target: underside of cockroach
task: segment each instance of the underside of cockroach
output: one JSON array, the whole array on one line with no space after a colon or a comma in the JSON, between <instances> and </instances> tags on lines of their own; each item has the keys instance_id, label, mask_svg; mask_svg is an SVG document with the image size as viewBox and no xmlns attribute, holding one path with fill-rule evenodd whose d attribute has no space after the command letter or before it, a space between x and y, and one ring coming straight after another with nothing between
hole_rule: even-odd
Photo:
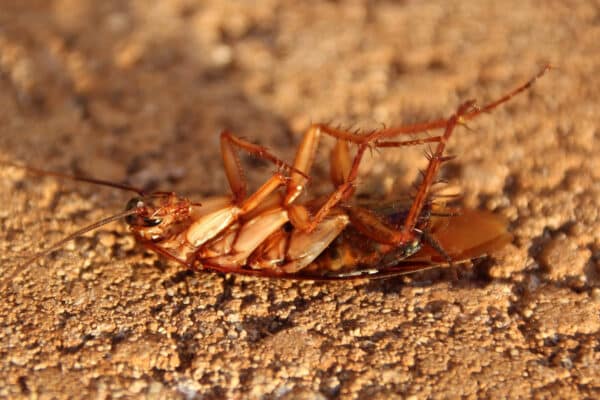
<instances>
[{"instance_id":1,"label":"underside of cockroach","mask_svg":"<svg viewBox=\"0 0 600 400\"><path fill-rule=\"evenodd\" d=\"M356 209L369 213L391 227L400 225L406 216L406 208L398 205L382 210L369 210L349 205L336 207L310 234L293 226L285 209L268 201L249 218L233 218L240 213L233 205L230 197L211 198L196 206L171 194L163 199L165 204L146 216L136 215L128 220L132 230L141 243L157 252L190 268L268 277L320 280L388 277L470 260L488 254L509 242L513 238L507 231L504 219L489 212L461 208L460 214L433 216L429 210L418 224L418 233L413 241L400 246L379 242L362 233L352 223ZM179 213L180 219L173 219L174 212L168 208L187 206L189 213ZM144 207L139 199L134 200L138 207Z\"/></svg>"},{"instance_id":2,"label":"underside of cockroach","mask_svg":"<svg viewBox=\"0 0 600 400\"><path fill-rule=\"evenodd\" d=\"M269 277L304 279L339 279L388 277L430 268L464 262L493 252L511 240L505 221L489 212L466 209L451 212L431 192L442 163L451 158L444 155L445 146L456 128L482 114L490 111L528 88L551 67L547 66L529 81L502 97L482 107L477 107L474 101L465 102L448 118L421 123L394 127L358 134L320 124L312 125L301 141L293 164L287 164L262 147L237 137L226 131L221 134L221 149L226 175L233 195L206 199L198 204L169 192L145 193L139 189L90 178L75 179L137 192L139 196L132 199L123 213L107 218L72 234L25 262L29 264L60 247L69 240L113 220L124 217L136 239L148 248L191 269ZM410 203L362 204L354 199L359 166L366 149L412 146L426 143L435 145L428 157L429 161ZM330 174L334 189L325 197L309 199L304 194L321 135L332 136L337 141L330 155ZM279 169L255 192L247 196L247 186L238 155L240 150L275 164ZM419 139L393 140L399 137L427 132L442 129L442 134ZM69 177L65 175L26 168L33 173Z\"/></svg>"},{"instance_id":3,"label":"underside of cockroach","mask_svg":"<svg viewBox=\"0 0 600 400\"><path fill-rule=\"evenodd\" d=\"M207 199L198 205L168 193L160 193L131 201L128 209L138 212L127 219L132 231L144 245L190 268L271 277L319 279L346 279L354 277L385 277L469 260L490 253L511 240L503 219L488 212L465 209L449 215L442 205L430 194L441 164L450 158L444 155L445 144L459 125L493 109L529 87L551 67L547 66L531 80L499 99L480 108L472 101L465 102L449 118L418 124L394 127L363 134L355 134L320 124L313 125L304 136L292 165L288 165L263 148L225 132L221 134L221 147L226 174L234 196ZM364 153L369 148L400 147L435 142L428 165L409 206L364 206L353 200L359 167ZM320 139L323 133L337 139L331 154L330 173L334 189L327 197L301 201ZM274 163L280 170L249 197L237 150L241 150ZM442 128L442 135L419 139L400 141L389 140L404 135L415 134ZM351 157L350 145L356 146L355 154Z\"/></svg>"}]
</instances>

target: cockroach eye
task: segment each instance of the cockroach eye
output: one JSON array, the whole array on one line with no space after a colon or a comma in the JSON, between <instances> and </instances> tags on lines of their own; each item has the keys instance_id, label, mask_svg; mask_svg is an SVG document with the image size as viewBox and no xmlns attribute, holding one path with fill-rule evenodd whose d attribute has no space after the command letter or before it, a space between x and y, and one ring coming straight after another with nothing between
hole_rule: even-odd
<instances>
[{"instance_id":1,"label":"cockroach eye","mask_svg":"<svg viewBox=\"0 0 600 400\"><path fill-rule=\"evenodd\" d=\"M158 225L163 222L161 218L155 218L145 217L135 214L126 217L126 222L130 225L141 227L153 227ZM142 198L134 197L128 201L126 207L126 211L133 210L133 209L145 207L145 204Z\"/></svg>"},{"instance_id":2,"label":"cockroach eye","mask_svg":"<svg viewBox=\"0 0 600 400\"><path fill-rule=\"evenodd\" d=\"M160 221L156 222L156 220L151 218L143 217L137 214L128 215L125 219L126 223L131 226L142 226L147 227L159 225ZM144 203L142 199L138 197L134 197L128 201L126 207L126 211L128 211L143 207L144 207Z\"/></svg>"},{"instance_id":3,"label":"cockroach eye","mask_svg":"<svg viewBox=\"0 0 600 400\"><path fill-rule=\"evenodd\" d=\"M138 197L133 197L135 198L130 199L127 204L126 207L126 211L133 210L131 209L142 207L144 204L142 199Z\"/></svg>"},{"instance_id":4,"label":"cockroach eye","mask_svg":"<svg viewBox=\"0 0 600 400\"><path fill-rule=\"evenodd\" d=\"M145 227L151 227L159 225L162 221L162 219L160 218L143 218L143 223Z\"/></svg>"}]
</instances>

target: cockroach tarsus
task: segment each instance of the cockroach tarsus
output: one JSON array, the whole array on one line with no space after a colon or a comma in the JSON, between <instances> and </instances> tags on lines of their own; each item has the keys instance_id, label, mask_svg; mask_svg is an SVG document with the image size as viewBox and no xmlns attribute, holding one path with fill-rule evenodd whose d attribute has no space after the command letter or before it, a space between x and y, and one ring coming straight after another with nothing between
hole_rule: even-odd
<instances>
[{"instance_id":1,"label":"cockroach tarsus","mask_svg":"<svg viewBox=\"0 0 600 400\"><path fill-rule=\"evenodd\" d=\"M463 102L449 118L387 128L359 134L321 124L314 124L305 132L291 166L262 147L223 131L220 136L221 150L226 176L233 195L209 198L197 204L172 192L147 193L137 188L96 179L71 176L8 163L36 174L54 176L108 186L138 193L128 203L125 211L78 230L28 259L14 270L3 273L3 283L10 282L26 267L63 246L66 242L108 223L123 218L138 241L151 250L192 270L242 274L262 277L325 280L361 278L384 278L467 261L493 252L511 240L504 220L490 212L466 209L453 216L431 193L441 165L451 158L444 155L446 145L455 129L483 113L487 113L527 89L552 66L546 65L529 81L496 100L478 108L474 101ZM435 145L428 157L429 161L412 201L405 207L399 203L367 205L353 199L360 164L366 150L373 148L394 148L425 144ZM298 200L305 191L321 135L331 136L336 140L330 159L330 174L334 189L328 195L303 201ZM273 163L279 169L257 190L248 196L246 182L238 154L240 150ZM441 135L409 140L396 140L401 136L418 134L443 128ZM356 146L355 155L351 156L350 145Z\"/></svg>"}]
</instances>

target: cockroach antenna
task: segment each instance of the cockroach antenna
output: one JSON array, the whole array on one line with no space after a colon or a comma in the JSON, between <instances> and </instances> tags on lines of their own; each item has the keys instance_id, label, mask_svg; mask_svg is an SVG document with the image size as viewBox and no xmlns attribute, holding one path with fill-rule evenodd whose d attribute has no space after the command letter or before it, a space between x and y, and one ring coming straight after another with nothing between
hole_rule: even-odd
<instances>
[{"instance_id":1,"label":"cockroach antenna","mask_svg":"<svg viewBox=\"0 0 600 400\"><path fill-rule=\"evenodd\" d=\"M95 222L72 233L53 244L49 247L31 256L25 261L17 266L11 271L9 273L2 276L2 286L14 279L23 269L34 263L38 260L53 253L63 247L64 245L88 232L98 229L100 227L123 218L130 216L139 212L137 208L122 212Z\"/></svg>"},{"instance_id":2,"label":"cockroach antenna","mask_svg":"<svg viewBox=\"0 0 600 400\"><path fill-rule=\"evenodd\" d=\"M44 176L50 176L77 181L115 188L121 190L134 192L142 196L146 194L143 190L135 187L105 180L74 175L65 174L51 171L47 171L40 169L4 160L0 160L0 164L2 164L23 170L30 174Z\"/></svg>"},{"instance_id":3,"label":"cockroach antenna","mask_svg":"<svg viewBox=\"0 0 600 400\"><path fill-rule=\"evenodd\" d=\"M31 256L25 261L15 267L13 271L3 274L2 279L2 287L13 279L25 268L40 259L56 251L62 247L67 243L86 233L117 220L139 213L139 209L133 208L95 222L72 233L53 244L49 247ZM134 192L141 196L146 195L143 190L127 185L104 180L73 175L44 170L11 162L1 159L0 163L5 165L23 170L31 174L43 176L50 176L104 186L126 191Z\"/></svg>"}]
</instances>

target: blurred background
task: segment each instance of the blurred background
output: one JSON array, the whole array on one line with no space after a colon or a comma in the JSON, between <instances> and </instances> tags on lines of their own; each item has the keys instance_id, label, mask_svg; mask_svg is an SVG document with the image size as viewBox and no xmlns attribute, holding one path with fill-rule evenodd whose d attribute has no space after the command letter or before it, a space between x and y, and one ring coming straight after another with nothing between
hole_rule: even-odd
<instances>
[{"instance_id":1,"label":"blurred background","mask_svg":"<svg viewBox=\"0 0 600 400\"><path fill-rule=\"evenodd\" d=\"M450 395L484 397L593 395L599 386L597 271L600 250L598 127L600 7L596 1L277 1L170 0L166 1L4 0L0 7L0 159L43 168L184 193L199 198L228 192L219 152L218 133L225 127L291 161L300 138L311 122L329 122L361 130L447 116L464 100L490 101L529 79L547 62L557 67L524 95L457 131L448 150L459 157L444 170L444 177L461 188L465 205L493 210L509 218L516 241L484 267L484 281L474 277L461 285L446 279L413 285L406 281L330 285L191 275L134 246L122 225L77 241L64 254L44 261L44 268L28 271L3 306L1 395L66 394L97 396L218 397L321 398L413 395L420 398ZM6 266L19 262L15 255L32 251L86 224L120 210L129 195L84 185L29 177L14 169L2 167L0 193L2 229L0 258ZM378 197L402 196L426 162L421 148L375 153L361 166L361 192ZM314 191L327 186L327 140L314 171ZM252 184L262 183L273 169L249 158L245 163Z\"/></svg>"}]
</instances>

